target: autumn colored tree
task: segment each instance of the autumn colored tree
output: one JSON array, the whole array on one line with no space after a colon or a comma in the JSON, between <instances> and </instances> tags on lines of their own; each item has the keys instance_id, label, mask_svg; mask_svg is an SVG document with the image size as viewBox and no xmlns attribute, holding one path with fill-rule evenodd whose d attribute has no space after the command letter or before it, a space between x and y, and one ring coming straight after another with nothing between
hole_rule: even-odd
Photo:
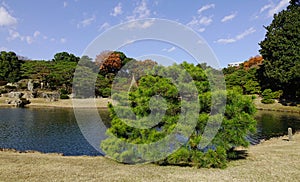
<instances>
[{"instance_id":1,"label":"autumn colored tree","mask_svg":"<svg viewBox=\"0 0 300 182\"><path fill-rule=\"evenodd\" d=\"M105 51L96 56L95 64L99 66L100 72L100 73L104 75L108 73L112 73L116 74L121 68L124 64L125 65L128 60L124 53L115 51L114 52L110 51Z\"/></svg>"},{"instance_id":2,"label":"autumn colored tree","mask_svg":"<svg viewBox=\"0 0 300 182\"><path fill-rule=\"evenodd\" d=\"M263 57L258 55L259 56L252 57L247 61L245 61L243 65L244 69L248 69L253 67L257 67L263 63Z\"/></svg>"}]
</instances>

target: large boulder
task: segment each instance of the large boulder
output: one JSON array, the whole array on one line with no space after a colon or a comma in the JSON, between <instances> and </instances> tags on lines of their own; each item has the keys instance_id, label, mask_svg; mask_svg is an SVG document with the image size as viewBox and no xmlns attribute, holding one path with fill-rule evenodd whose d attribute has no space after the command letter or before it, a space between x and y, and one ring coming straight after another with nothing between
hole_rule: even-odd
<instances>
[{"instance_id":1,"label":"large boulder","mask_svg":"<svg viewBox=\"0 0 300 182\"><path fill-rule=\"evenodd\" d=\"M60 94L56 92L51 93L47 93L43 92L45 93L41 93L41 97L46 99L46 101L51 102L56 101L60 98Z\"/></svg>"},{"instance_id":2,"label":"large boulder","mask_svg":"<svg viewBox=\"0 0 300 182\"><path fill-rule=\"evenodd\" d=\"M31 103L28 99L20 98L22 99L9 99L5 101L5 103L14 105L16 107L25 107L25 105L27 105Z\"/></svg>"},{"instance_id":3,"label":"large boulder","mask_svg":"<svg viewBox=\"0 0 300 182\"><path fill-rule=\"evenodd\" d=\"M32 92L34 88L34 86L32 80L30 79L27 84L27 89Z\"/></svg>"},{"instance_id":4,"label":"large boulder","mask_svg":"<svg viewBox=\"0 0 300 182\"><path fill-rule=\"evenodd\" d=\"M33 92L25 92L23 96L22 97L22 98L29 99L36 98L38 93L35 91Z\"/></svg>"},{"instance_id":5,"label":"large boulder","mask_svg":"<svg viewBox=\"0 0 300 182\"><path fill-rule=\"evenodd\" d=\"M18 92L11 92L7 94L7 97L12 98L18 99L22 98L23 94L24 93Z\"/></svg>"}]
</instances>

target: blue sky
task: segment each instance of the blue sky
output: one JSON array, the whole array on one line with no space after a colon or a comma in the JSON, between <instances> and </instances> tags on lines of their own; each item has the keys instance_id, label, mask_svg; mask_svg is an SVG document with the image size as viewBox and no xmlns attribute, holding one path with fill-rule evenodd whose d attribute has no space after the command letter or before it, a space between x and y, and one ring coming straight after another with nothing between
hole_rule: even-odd
<instances>
[{"instance_id":1,"label":"blue sky","mask_svg":"<svg viewBox=\"0 0 300 182\"><path fill-rule=\"evenodd\" d=\"M251 57L259 54L259 42L264 39L265 33L263 26L269 25L272 20L273 14L278 12L287 7L289 0L258 0L236 1L230 0L226 1L198 0L200 1L162 0L135 0L131 1L113 0L109 1L75 0L67 0L63 1L55 0L48 1L34 0L22 1L18 0L0 1L0 50L13 51L20 55L33 59L43 59L47 60L52 59L55 53L65 51L81 56L88 45L100 34L121 23L146 18L160 18L175 21L191 28L206 41L214 52L219 61L221 66L226 66L229 62L244 61ZM150 41L145 43L144 47L141 42L130 48L122 50L128 57L143 57L143 55L152 54L155 47L155 54L170 57L175 56L175 59L184 59L189 60L189 57L178 56L178 48L173 45L163 44L155 45Z\"/></svg>"}]
</instances>

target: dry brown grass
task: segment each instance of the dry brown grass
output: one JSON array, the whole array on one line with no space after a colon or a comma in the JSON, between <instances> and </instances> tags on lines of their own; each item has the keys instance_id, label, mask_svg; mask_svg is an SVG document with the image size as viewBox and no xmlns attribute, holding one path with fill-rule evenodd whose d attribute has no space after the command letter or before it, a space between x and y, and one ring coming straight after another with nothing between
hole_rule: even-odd
<instances>
[{"instance_id":1,"label":"dry brown grass","mask_svg":"<svg viewBox=\"0 0 300 182\"><path fill-rule=\"evenodd\" d=\"M198 169L190 167L164 166L159 166L151 164L133 165L127 165L121 164L103 157L91 157L85 156L73 157L69 157L52 154L30 153L19 153L11 151L4 151L0 152L0 181L186 181L278 181L298 181L300 178L300 132L294 136L294 141L286 141L287 137L274 138L256 146L251 146L248 150L249 156L245 159L230 162L228 168L224 169Z\"/></svg>"},{"instance_id":2,"label":"dry brown grass","mask_svg":"<svg viewBox=\"0 0 300 182\"><path fill-rule=\"evenodd\" d=\"M35 98L31 99L28 99L32 102L28 105L25 106L30 108L35 107L55 107L72 108L73 106L73 104L72 99L59 100L57 101L52 102L45 100L47 99L39 98ZM96 107L101 108L107 108L107 104L112 100L106 98L102 98L100 99L76 99L76 101L80 102L83 108L84 107L91 107L90 103L92 102L90 101L95 101ZM14 106L5 103L5 100L10 98L4 97L0 97L0 107L12 107Z\"/></svg>"}]
</instances>

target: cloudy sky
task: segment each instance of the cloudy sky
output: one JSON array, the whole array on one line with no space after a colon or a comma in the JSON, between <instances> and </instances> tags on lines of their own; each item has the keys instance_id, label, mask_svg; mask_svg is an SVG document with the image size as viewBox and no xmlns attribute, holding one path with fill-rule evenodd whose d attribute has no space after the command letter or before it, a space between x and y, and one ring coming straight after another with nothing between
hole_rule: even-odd
<instances>
[{"instance_id":1,"label":"cloudy sky","mask_svg":"<svg viewBox=\"0 0 300 182\"><path fill-rule=\"evenodd\" d=\"M175 21L185 26L189 27L205 40L214 52L219 61L221 66L226 66L229 62L243 61L258 54L259 47L258 43L265 37L265 31L263 27L269 25L272 20L273 14L278 12L287 7L289 0L258 0L236 1L231 0L225 1L202 0L196 1L166 0L134 0L130 1L114 0L107 1L77 0L67 0L63 1L57 0L46 1L36 0L21 1L19 0L0 0L0 50L13 51L20 55L33 59L52 59L54 54L58 52L65 51L81 56L88 45L98 36L102 33L109 30L118 24L145 18L157 18ZM166 56L176 55L177 47L172 45L164 44L153 46L154 42L150 42L144 48L142 43L137 43L134 49L124 49L126 55L130 57L138 57L152 52L148 46L157 48L155 54L160 54ZM152 25L144 23L145 28ZM132 27L137 26L142 26L139 24L133 24ZM182 57L177 57L176 59L189 59ZM135 51L137 47L139 51Z\"/></svg>"}]
</instances>

